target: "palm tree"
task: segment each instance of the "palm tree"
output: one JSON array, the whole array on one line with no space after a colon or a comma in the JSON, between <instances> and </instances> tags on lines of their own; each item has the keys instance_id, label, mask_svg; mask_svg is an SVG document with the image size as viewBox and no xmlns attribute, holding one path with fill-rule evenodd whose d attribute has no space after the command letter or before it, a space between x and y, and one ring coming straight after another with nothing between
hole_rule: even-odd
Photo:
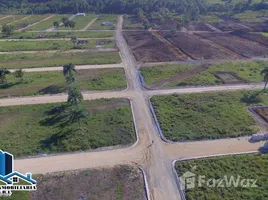
<instances>
[{"instance_id":1,"label":"palm tree","mask_svg":"<svg viewBox=\"0 0 268 200\"><path fill-rule=\"evenodd\" d=\"M75 65L71 63L64 65L63 68L63 73L66 79L66 82L69 84L73 83L75 80L75 76L76 72Z\"/></svg>"},{"instance_id":2,"label":"palm tree","mask_svg":"<svg viewBox=\"0 0 268 200\"><path fill-rule=\"evenodd\" d=\"M264 75L264 79L265 85L263 90L265 90L267 86L268 82L268 67L266 67L261 71L261 75Z\"/></svg>"},{"instance_id":3,"label":"palm tree","mask_svg":"<svg viewBox=\"0 0 268 200\"><path fill-rule=\"evenodd\" d=\"M74 105L78 107L80 103L81 104L83 100L83 97L79 89L75 86L70 86L68 89L68 103L73 106Z\"/></svg>"},{"instance_id":4,"label":"palm tree","mask_svg":"<svg viewBox=\"0 0 268 200\"><path fill-rule=\"evenodd\" d=\"M11 73L10 71L5 68L0 68L0 82L1 84L6 83L7 83L6 76L7 75Z\"/></svg>"}]
</instances>

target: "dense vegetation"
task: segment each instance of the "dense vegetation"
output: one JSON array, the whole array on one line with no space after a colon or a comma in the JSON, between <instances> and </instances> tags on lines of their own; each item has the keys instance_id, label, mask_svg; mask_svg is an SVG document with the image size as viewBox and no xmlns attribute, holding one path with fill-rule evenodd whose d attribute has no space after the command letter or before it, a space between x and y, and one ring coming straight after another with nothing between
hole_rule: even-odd
<instances>
[{"instance_id":1,"label":"dense vegetation","mask_svg":"<svg viewBox=\"0 0 268 200\"><path fill-rule=\"evenodd\" d=\"M212 93L183 95L159 96L152 97L151 101L155 110L160 126L166 138L173 141L186 141L210 139L230 138L251 135L258 131L257 125L247 108L247 105L267 105L268 101L268 93L263 93L250 102L247 98L253 91L246 91L238 92L224 92Z\"/></svg>"},{"instance_id":2,"label":"dense vegetation","mask_svg":"<svg viewBox=\"0 0 268 200\"><path fill-rule=\"evenodd\" d=\"M69 123L68 117L65 111L68 107L66 103L60 104L30 105L24 106L2 107L0 109L0 115L1 125L0 132L2 139L0 142L0 148L12 153L16 157L20 157L40 154L41 153L52 153L76 151L94 149L107 146L123 145L127 145L135 141L135 135L132 118L131 109L127 100L110 99L112 100L105 100L85 101L84 106L88 111L90 115L89 119L81 121L84 131L80 133L78 123Z\"/></svg>"},{"instance_id":3,"label":"dense vegetation","mask_svg":"<svg viewBox=\"0 0 268 200\"><path fill-rule=\"evenodd\" d=\"M128 13L130 14L137 13L137 8L141 9L147 13L150 12L157 12L161 10L166 8L173 12L180 13L193 12L197 12L204 13L210 11L227 11L234 10L236 11L266 9L268 8L268 6L265 0L259 1L224 1L220 0L216 1L208 0L142 0L131 0L133 1L125 0L57 0L2 0L0 4L4 5L0 7L0 11L5 12L9 9L18 10L23 13L56 13L54 12L63 13L85 12L120 13Z\"/></svg>"},{"instance_id":4,"label":"dense vegetation","mask_svg":"<svg viewBox=\"0 0 268 200\"><path fill-rule=\"evenodd\" d=\"M204 187L197 187L193 189L186 190L186 199L189 200L245 200L245 199L252 200L263 200L268 199L268 181L267 176L268 170L267 166L268 162L268 154L263 155L257 154L251 154L247 155L243 155L229 156L210 158L187 161L179 162L176 163L176 170L179 176L180 176L186 172L189 171L199 176L205 176L207 181L209 178L216 179L222 179L225 175L228 177L232 176L236 177L241 176L241 179L257 179L258 188L229 187L222 188L224 187L215 188L203 186ZM192 167L196 166L196 168Z\"/></svg>"}]
</instances>

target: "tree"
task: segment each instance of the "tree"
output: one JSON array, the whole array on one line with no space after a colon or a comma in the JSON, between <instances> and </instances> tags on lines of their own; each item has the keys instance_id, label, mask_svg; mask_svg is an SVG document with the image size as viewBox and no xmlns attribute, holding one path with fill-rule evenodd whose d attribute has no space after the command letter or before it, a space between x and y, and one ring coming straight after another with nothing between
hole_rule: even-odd
<instances>
[{"instance_id":1,"label":"tree","mask_svg":"<svg viewBox=\"0 0 268 200\"><path fill-rule=\"evenodd\" d=\"M11 25L6 25L6 24L2 26L2 33L5 33L3 34L10 36L8 35L12 35L15 29L15 27Z\"/></svg>"},{"instance_id":2,"label":"tree","mask_svg":"<svg viewBox=\"0 0 268 200\"><path fill-rule=\"evenodd\" d=\"M5 68L0 68L0 82L1 84L6 83L7 83L6 75L10 74L11 72Z\"/></svg>"},{"instance_id":3,"label":"tree","mask_svg":"<svg viewBox=\"0 0 268 200\"><path fill-rule=\"evenodd\" d=\"M83 101L83 97L80 90L76 86L72 85L74 86L70 86L68 89L68 98L67 102L72 106L76 106L78 107Z\"/></svg>"},{"instance_id":4,"label":"tree","mask_svg":"<svg viewBox=\"0 0 268 200\"><path fill-rule=\"evenodd\" d=\"M17 71L13 72L13 76L16 78L20 78L20 82L23 82L24 78L23 80L24 72L21 70L23 69L18 69L20 70L15 70Z\"/></svg>"},{"instance_id":5,"label":"tree","mask_svg":"<svg viewBox=\"0 0 268 200\"><path fill-rule=\"evenodd\" d=\"M75 76L76 72L75 65L71 63L64 65L63 68L63 73L65 77L67 83L70 84L74 82L75 80Z\"/></svg>"},{"instance_id":6,"label":"tree","mask_svg":"<svg viewBox=\"0 0 268 200\"><path fill-rule=\"evenodd\" d=\"M265 81L264 91L266 89L268 82L268 67L266 67L261 71L261 75L264 75L264 83Z\"/></svg>"},{"instance_id":7,"label":"tree","mask_svg":"<svg viewBox=\"0 0 268 200\"><path fill-rule=\"evenodd\" d=\"M71 36L71 40L73 44L76 44L77 40L77 37L75 36Z\"/></svg>"},{"instance_id":8,"label":"tree","mask_svg":"<svg viewBox=\"0 0 268 200\"><path fill-rule=\"evenodd\" d=\"M53 24L54 27L57 28L61 25L60 24L58 21L54 21Z\"/></svg>"},{"instance_id":9,"label":"tree","mask_svg":"<svg viewBox=\"0 0 268 200\"><path fill-rule=\"evenodd\" d=\"M78 122L80 130L81 128L81 120L83 119L87 119L89 118L89 114L87 110L80 106L78 107L71 107L71 109L70 109L68 114L69 116L69 122L71 123Z\"/></svg>"},{"instance_id":10,"label":"tree","mask_svg":"<svg viewBox=\"0 0 268 200\"><path fill-rule=\"evenodd\" d=\"M62 17L61 22L64 24L69 20L68 17Z\"/></svg>"}]
</instances>

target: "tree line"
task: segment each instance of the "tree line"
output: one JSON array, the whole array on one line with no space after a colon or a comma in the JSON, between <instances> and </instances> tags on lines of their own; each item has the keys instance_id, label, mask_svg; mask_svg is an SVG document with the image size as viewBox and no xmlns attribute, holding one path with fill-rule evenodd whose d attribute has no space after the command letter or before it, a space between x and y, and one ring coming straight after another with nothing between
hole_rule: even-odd
<instances>
[{"instance_id":1,"label":"tree line","mask_svg":"<svg viewBox=\"0 0 268 200\"><path fill-rule=\"evenodd\" d=\"M120 14L124 13L129 14L138 14L138 9L142 9L145 13L155 12L159 12L161 8L166 8L175 13L183 14L189 12L189 11L194 12L202 13L209 12L217 12L236 11L241 12L245 10L253 10L268 9L268 5L267 0L263 0L260 2L252 5L252 0L247 1L234 4L233 5L232 0L224 0L224 4L212 4L207 0L1 0L0 5L0 12L10 12L10 11L23 13L26 14L63 13L87 12L102 13L111 13Z\"/></svg>"}]
</instances>

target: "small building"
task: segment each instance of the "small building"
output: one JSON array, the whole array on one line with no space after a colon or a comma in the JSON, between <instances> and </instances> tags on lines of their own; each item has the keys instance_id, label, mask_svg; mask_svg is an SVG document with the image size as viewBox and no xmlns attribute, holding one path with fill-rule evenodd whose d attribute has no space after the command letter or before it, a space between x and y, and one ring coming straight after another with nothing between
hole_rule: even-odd
<instances>
[{"instance_id":1,"label":"small building","mask_svg":"<svg viewBox=\"0 0 268 200\"><path fill-rule=\"evenodd\" d=\"M76 16L86 16L86 14L84 13L77 13Z\"/></svg>"},{"instance_id":2,"label":"small building","mask_svg":"<svg viewBox=\"0 0 268 200\"><path fill-rule=\"evenodd\" d=\"M100 25L105 26L113 26L115 25L111 22L102 22L102 24Z\"/></svg>"}]
</instances>

